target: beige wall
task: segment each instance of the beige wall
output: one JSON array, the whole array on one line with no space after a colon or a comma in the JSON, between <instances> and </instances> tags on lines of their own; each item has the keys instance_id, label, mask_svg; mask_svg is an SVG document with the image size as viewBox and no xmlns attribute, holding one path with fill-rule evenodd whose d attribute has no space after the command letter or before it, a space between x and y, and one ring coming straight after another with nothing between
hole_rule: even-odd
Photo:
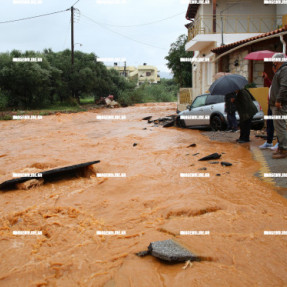
<instances>
[{"instance_id":1,"label":"beige wall","mask_svg":"<svg viewBox=\"0 0 287 287\"><path fill-rule=\"evenodd\" d=\"M261 88L250 88L249 90L250 92L259 103L260 104L265 115L269 114L268 113L268 98L269 88L263 87Z\"/></svg>"},{"instance_id":2,"label":"beige wall","mask_svg":"<svg viewBox=\"0 0 287 287\"><path fill-rule=\"evenodd\" d=\"M222 0L217 0L216 15L217 15L216 26L217 33L220 33L221 29L221 23L220 12L223 11L222 15L244 15L242 16L234 17L224 18L224 33L244 33L248 32L252 33L261 32L261 33L270 31L276 29L278 24L275 18L276 14L280 15L280 13L287 14L287 12L281 12L281 9L276 6L287 6L287 5L264 5L263 0L252 0L232 1L237 5L232 6L233 3L230 4L231 1ZM201 17L201 16L205 16L205 20L201 20L201 27L203 31L200 32L205 34L213 33L212 28L212 17L213 13L212 4L208 5L201 5L198 10L197 14L195 18L197 19ZM259 19L263 17L247 17L251 15L265 15L264 20Z\"/></svg>"}]
</instances>

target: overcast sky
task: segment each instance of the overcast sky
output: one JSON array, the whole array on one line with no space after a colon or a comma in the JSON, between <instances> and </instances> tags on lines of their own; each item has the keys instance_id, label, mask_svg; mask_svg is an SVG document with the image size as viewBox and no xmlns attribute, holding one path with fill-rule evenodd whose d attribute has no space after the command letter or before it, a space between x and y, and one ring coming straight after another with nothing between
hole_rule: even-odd
<instances>
[{"instance_id":1,"label":"overcast sky","mask_svg":"<svg viewBox=\"0 0 287 287\"><path fill-rule=\"evenodd\" d=\"M75 49L87 52L93 52L100 58L127 58L127 65L136 66L145 63L157 66L161 72L169 72L164 58L167 54L171 43L175 41L179 35L188 33L184 26L188 21L184 18L188 6L187 1L181 0L81 0L74 6L80 10L80 16L76 15L75 32L75 42L83 45L76 44ZM54 51L61 51L70 47L71 39L70 19L71 13L67 11L59 14L14 23L0 24L1 43L0 51L4 52L16 49L23 51L28 50L41 51L46 48L50 48ZM69 9L77 0L1 0L0 22L44 14ZM133 27L120 27L118 26L139 25L164 19L169 17L173 17L167 20L149 25ZM16 1L36 2L40 1L40 4L15 4ZM145 43L146 45L133 41L116 33L122 34L129 38ZM95 23L85 17L91 18Z\"/></svg>"}]
</instances>

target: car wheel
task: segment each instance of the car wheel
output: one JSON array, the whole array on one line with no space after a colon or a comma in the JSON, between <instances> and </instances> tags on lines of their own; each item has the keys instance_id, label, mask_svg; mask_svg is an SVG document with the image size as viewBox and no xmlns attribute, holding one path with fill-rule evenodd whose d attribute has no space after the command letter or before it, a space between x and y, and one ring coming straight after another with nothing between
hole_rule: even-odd
<instances>
[{"instance_id":1,"label":"car wheel","mask_svg":"<svg viewBox=\"0 0 287 287\"><path fill-rule=\"evenodd\" d=\"M179 115L176 119L176 126L178 127L185 128L186 127L184 121L185 120L181 120Z\"/></svg>"},{"instance_id":2,"label":"car wheel","mask_svg":"<svg viewBox=\"0 0 287 287\"><path fill-rule=\"evenodd\" d=\"M220 116L216 115L212 117L210 121L210 125L213 131L223 130L224 124L225 123L221 120Z\"/></svg>"}]
</instances>

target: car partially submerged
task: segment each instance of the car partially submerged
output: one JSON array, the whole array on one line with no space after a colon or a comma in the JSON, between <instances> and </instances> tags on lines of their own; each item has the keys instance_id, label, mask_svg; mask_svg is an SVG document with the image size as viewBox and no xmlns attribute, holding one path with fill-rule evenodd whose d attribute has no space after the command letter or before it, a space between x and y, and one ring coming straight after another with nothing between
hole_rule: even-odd
<instances>
[{"instance_id":1,"label":"car partially submerged","mask_svg":"<svg viewBox=\"0 0 287 287\"><path fill-rule=\"evenodd\" d=\"M189 128L210 128L215 131L222 130L226 130L227 126L227 115L225 111L225 95L211 95L210 93L206 93L195 98L192 104L187 106L187 109L179 113L176 122L177 126ZM251 125L252 129L261 130L264 126L264 114L260 105L255 99L251 94L251 96L253 101L258 110L258 111L253 117ZM236 111L236 118L239 123L239 116Z\"/></svg>"}]
</instances>

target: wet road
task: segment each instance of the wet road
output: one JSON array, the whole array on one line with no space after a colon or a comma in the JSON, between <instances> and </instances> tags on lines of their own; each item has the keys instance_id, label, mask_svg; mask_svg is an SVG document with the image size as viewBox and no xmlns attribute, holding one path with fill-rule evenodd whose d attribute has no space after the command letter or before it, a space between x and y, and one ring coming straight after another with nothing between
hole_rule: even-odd
<instances>
[{"instance_id":1,"label":"wet road","mask_svg":"<svg viewBox=\"0 0 287 287\"><path fill-rule=\"evenodd\" d=\"M252 130L250 136L251 142L241 145L246 149L251 151L255 160L259 162L260 166L259 170L254 174L262 180L269 183L274 186L278 186L277 192L281 194L287 198L287 177L285 176L280 177L281 174L287 174L287 159L273 159L272 156L273 152L269 149L259 149L259 146L263 144L266 141L256 136L261 132ZM239 130L237 133L233 133L221 131L214 132L212 131L203 131L202 134L206 136L211 140L220 142L231 143L235 145L240 145L234 141L239 138Z\"/></svg>"},{"instance_id":2,"label":"wet road","mask_svg":"<svg viewBox=\"0 0 287 287\"><path fill-rule=\"evenodd\" d=\"M98 173L126 173L127 178L76 178L48 184L28 190L17 190L0 194L0 245L1 251L0 286L172 286L287 286L287 235L264 235L264 231L287 231L287 200L277 193L273 186L258 179L254 175L260 168L260 164L254 160L252 153L242 146L211 141L197 131L173 128L152 127L140 119L151 114L156 118L174 113L176 104L165 103L160 104L147 104L112 110L98 110L76 114L63 114L48 116L38 121L17 121L1 122L0 161L0 182L11 178L12 172L35 172L95 160L101 160L100 164L94 166ZM192 268L182 269L184 264L166 265L151 257L139 258L135 253L146 249L151 241L174 239L197 255L206 257L211 260L193 263ZM197 160L213 152L223 153L222 160L234 164L230 168ZM127 115L127 120L97 120L98 115ZM210 178L182 178L179 173L203 173L210 173ZM21 230L43 231L41 236L13 235L13 231ZM180 231L209 231L209 235L180 235ZM126 231L124 235L98 235L96 231ZM196 142L196 147L186 148Z\"/></svg>"}]
</instances>

